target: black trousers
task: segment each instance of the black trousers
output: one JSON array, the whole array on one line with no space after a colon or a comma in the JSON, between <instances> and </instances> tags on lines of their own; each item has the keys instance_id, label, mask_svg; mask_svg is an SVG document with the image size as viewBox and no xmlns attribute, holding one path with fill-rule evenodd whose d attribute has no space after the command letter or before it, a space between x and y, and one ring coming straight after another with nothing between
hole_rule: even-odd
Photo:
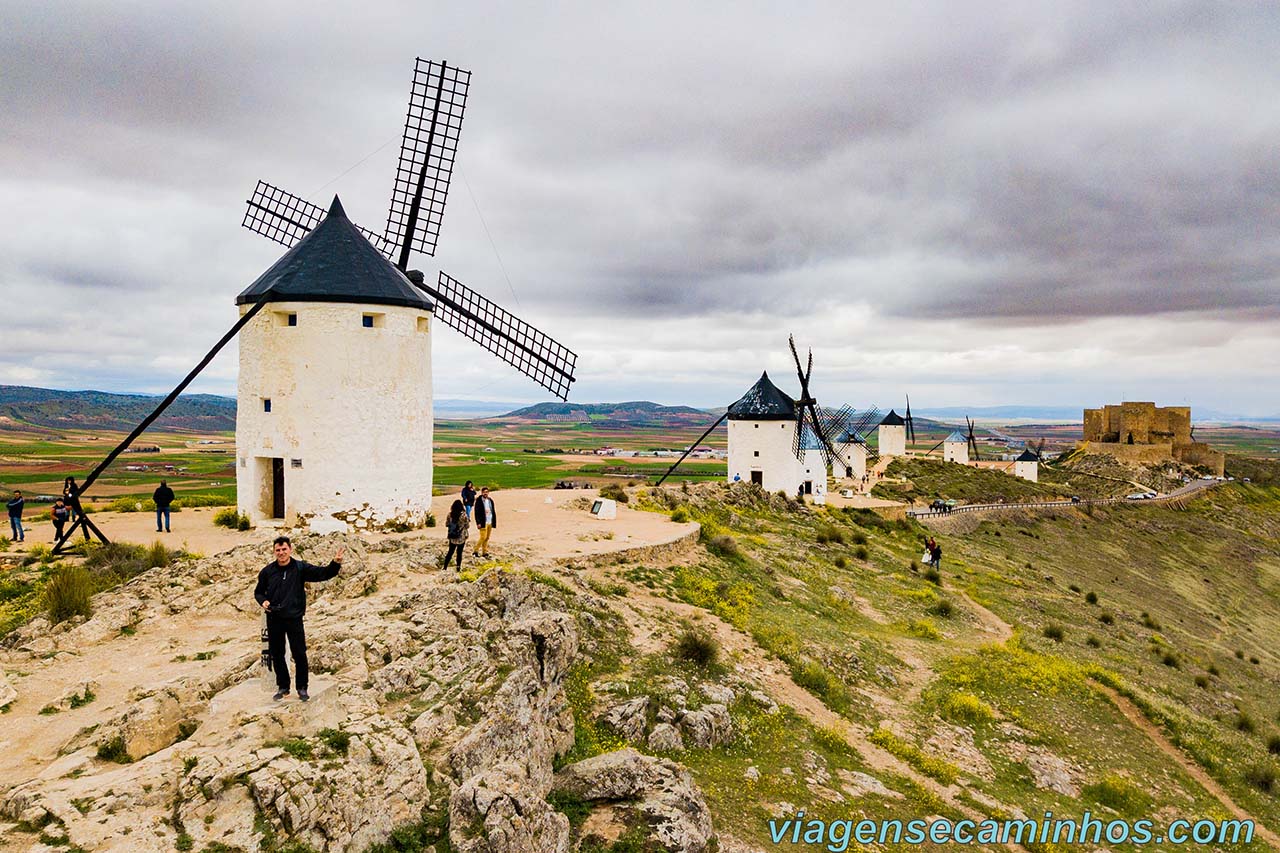
<instances>
[{"instance_id":1,"label":"black trousers","mask_svg":"<svg viewBox=\"0 0 1280 853\"><path fill-rule=\"evenodd\" d=\"M442 565L446 568L456 552L456 563L459 570L461 569L463 550L465 546L465 542L460 544L449 543L448 550Z\"/></svg>"},{"instance_id":2,"label":"black trousers","mask_svg":"<svg viewBox=\"0 0 1280 853\"><path fill-rule=\"evenodd\" d=\"M285 617L268 615L267 621L268 635L268 645L279 690L289 691L290 687L290 675L285 658L285 647L286 637L295 664L297 688L301 691L307 690L309 673L303 617Z\"/></svg>"}]
</instances>

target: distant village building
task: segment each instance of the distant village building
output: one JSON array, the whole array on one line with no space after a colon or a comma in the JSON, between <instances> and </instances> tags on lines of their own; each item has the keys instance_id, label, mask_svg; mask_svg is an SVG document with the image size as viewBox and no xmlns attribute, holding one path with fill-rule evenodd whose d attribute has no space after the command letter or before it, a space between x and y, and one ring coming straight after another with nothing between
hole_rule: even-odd
<instances>
[{"instance_id":1,"label":"distant village building","mask_svg":"<svg viewBox=\"0 0 1280 853\"><path fill-rule=\"evenodd\" d=\"M1222 476L1225 468L1225 454L1193 439L1191 431L1191 411L1189 407L1158 407L1152 402L1123 402L1118 405L1107 405L1101 408L1083 410L1083 446L1088 452L1105 453L1125 462L1148 464L1172 460L1207 469L1211 474Z\"/></svg>"},{"instance_id":2,"label":"distant village building","mask_svg":"<svg viewBox=\"0 0 1280 853\"><path fill-rule=\"evenodd\" d=\"M432 498L433 420L430 331L434 305L353 226L336 200L327 217L236 298L242 312L264 297L269 303L240 333L237 426L237 499L239 510L254 523L306 524L315 532L372 528L394 523L424 524Z\"/></svg>"},{"instance_id":3,"label":"distant village building","mask_svg":"<svg viewBox=\"0 0 1280 853\"><path fill-rule=\"evenodd\" d=\"M1014 461L1014 476L1033 482L1038 482L1038 473L1039 457L1028 448L1023 451Z\"/></svg>"},{"instance_id":4,"label":"distant village building","mask_svg":"<svg viewBox=\"0 0 1280 853\"><path fill-rule=\"evenodd\" d=\"M878 445L877 452L881 458L906 456L906 421L892 409L883 419L878 426Z\"/></svg>"},{"instance_id":5,"label":"distant village building","mask_svg":"<svg viewBox=\"0 0 1280 853\"><path fill-rule=\"evenodd\" d=\"M784 491L792 495L802 490L812 494L816 483L826 484L826 468L816 441L812 436L801 435L803 460L797 458L794 449L797 413L794 399L776 387L765 372L745 394L728 408L728 454L727 479L757 483L768 491Z\"/></svg>"},{"instance_id":6,"label":"distant village building","mask_svg":"<svg viewBox=\"0 0 1280 853\"><path fill-rule=\"evenodd\" d=\"M969 453L968 438L966 434L956 430L949 434L943 441L943 461L969 464Z\"/></svg>"}]
</instances>

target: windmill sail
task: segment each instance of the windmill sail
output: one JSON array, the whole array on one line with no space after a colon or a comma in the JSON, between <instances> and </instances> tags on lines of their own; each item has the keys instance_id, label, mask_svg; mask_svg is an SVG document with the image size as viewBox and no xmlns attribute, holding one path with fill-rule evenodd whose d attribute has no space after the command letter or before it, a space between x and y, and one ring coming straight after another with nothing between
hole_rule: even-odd
<instances>
[{"instance_id":1,"label":"windmill sail","mask_svg":"<svg viewBox=\"0 0 1280 853\"><path fill-rule=\"evenodd\" d=\"M399 256L392 261L406 270L411 249L434 257L442 222L465 109L471 73L443 63L418 58L416 65L387 224L386 237L399 248Z\"/></svg>"},{"instance_id":2,"label":"windmill sail","mask_svg":"<svg viewBox=\"0 0 1280 853\"><path fill-rule=\"evenodd\" d=\"M259 181L247 204L245 216L242 226L288 248L292 248L327 216L329 210L263 181ZM357 229L389 260L394 263L394 246L382 235L356 224Z\"/></svg>"}]
</instances>

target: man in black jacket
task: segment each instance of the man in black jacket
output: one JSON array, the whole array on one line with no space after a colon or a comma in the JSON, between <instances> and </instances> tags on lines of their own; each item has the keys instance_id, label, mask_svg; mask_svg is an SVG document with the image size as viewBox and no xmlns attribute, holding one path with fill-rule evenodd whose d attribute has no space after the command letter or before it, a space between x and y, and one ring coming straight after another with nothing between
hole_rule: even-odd
<instances>
[{"instance_id":1,"label":"man in black jacket","mask_svg":"<svg viewBox=\"0 0 1280 853\"><path fill-rule=\"evenodd\" d=\"M477 556L489 557L488 544L491 533L496 526L496 509L493 501L489 494L488 486L482 488L479 496L476 500L474 508L475 523L479 533L477 544L473 554Z\"/></svg>"},{"instance_id":2,"label":"man in black jacket","mask_svg":"<svg viewBox=\"0 0 1280 853\"><path fill-rule=\"evenodd\" d=\"M6 504L14 542L24 542L25 534L22 522L22 515L25 503L21 491L15 490L12 498Z\"/></svg>"},{"instance_id":3,"label":"man in black jacket","mask_svg":"<svg viewBox=\"0 0 1280 853\"><path fill-rule=\"evenodd\" d=\"M173 490L168 486L166 481L162 480L159 487L153 493L153 500L156 510L157 532L162 532L161 528L163 523L163 532L170 532L170 508L175 498Z\"/></svg>"},{"instance_id":4,"label":"man in black jacket","mask_svg":"<svg viewBox=\"0 0 1280 853\"><path fill-rule=\"evenodd\" d=\"M260 572L254 595L255 599L266 613L269 650L279 689L273 698L278 701L290 694L290 676L284 655L286 637L295 663L299 699L308 702L308 666L303 622L306 606L305 583L329 580L337 575L346 549L342 547L326 567L319 567L293 558L291 542L287 536L275 538L273 549L275 559Z\"/></svg>"}]
</instances>

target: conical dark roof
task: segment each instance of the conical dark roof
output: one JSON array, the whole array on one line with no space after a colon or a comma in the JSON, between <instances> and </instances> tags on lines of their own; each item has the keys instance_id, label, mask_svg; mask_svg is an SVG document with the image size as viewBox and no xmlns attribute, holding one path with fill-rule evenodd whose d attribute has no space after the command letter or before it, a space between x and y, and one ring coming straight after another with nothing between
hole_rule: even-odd
<instances>
[{"instance_id":1,"label":"conical dark roof","mask_svg":"<svg viewBox=\"0 0 1280 853\"><path fill-rule=\"evenodd\" d=\"M237 304L252 303L269 290L268 301L299 301L372 304L402 306L432 311L434 306L430 299L418 289L365 238L346 216L336 194L328 215L309 233L237 297Z\"/></svg>"},{"instance_id":2,"label":"conical dark roof","mask_svg":"<svg viewBox=\"0 0 1280 853\"><path fill-rule=\"evenodd\" d=\"M1020 455L1014 460L1017 462L1029 462L1027 461L1039 462L1039 457L1029 448L1025 448L1021 455Z\"/></svg>"},{"instance_id":3,"label":"conical dark roof","mask_svg":"<svg viewBox=\"0 0 1280 853\"><path fill-rule=\"evenodd\" d=\"M895 412L892 408L891 411L884 417L880 423L880 425L905 425L905 420Z\"/></svg>"},{"instance_id":4,"label":"conical dark roof","mask_svg":"<svg viewBox=\"0 0 1280 853\"><path fill-rule=\"evenodd\" d=\"M764 371L756 383L737 401L728 407L728 418L735 420L779 420L794 419L796 415L795 401L775 386Z\"/></svg>"}]
</instances>

